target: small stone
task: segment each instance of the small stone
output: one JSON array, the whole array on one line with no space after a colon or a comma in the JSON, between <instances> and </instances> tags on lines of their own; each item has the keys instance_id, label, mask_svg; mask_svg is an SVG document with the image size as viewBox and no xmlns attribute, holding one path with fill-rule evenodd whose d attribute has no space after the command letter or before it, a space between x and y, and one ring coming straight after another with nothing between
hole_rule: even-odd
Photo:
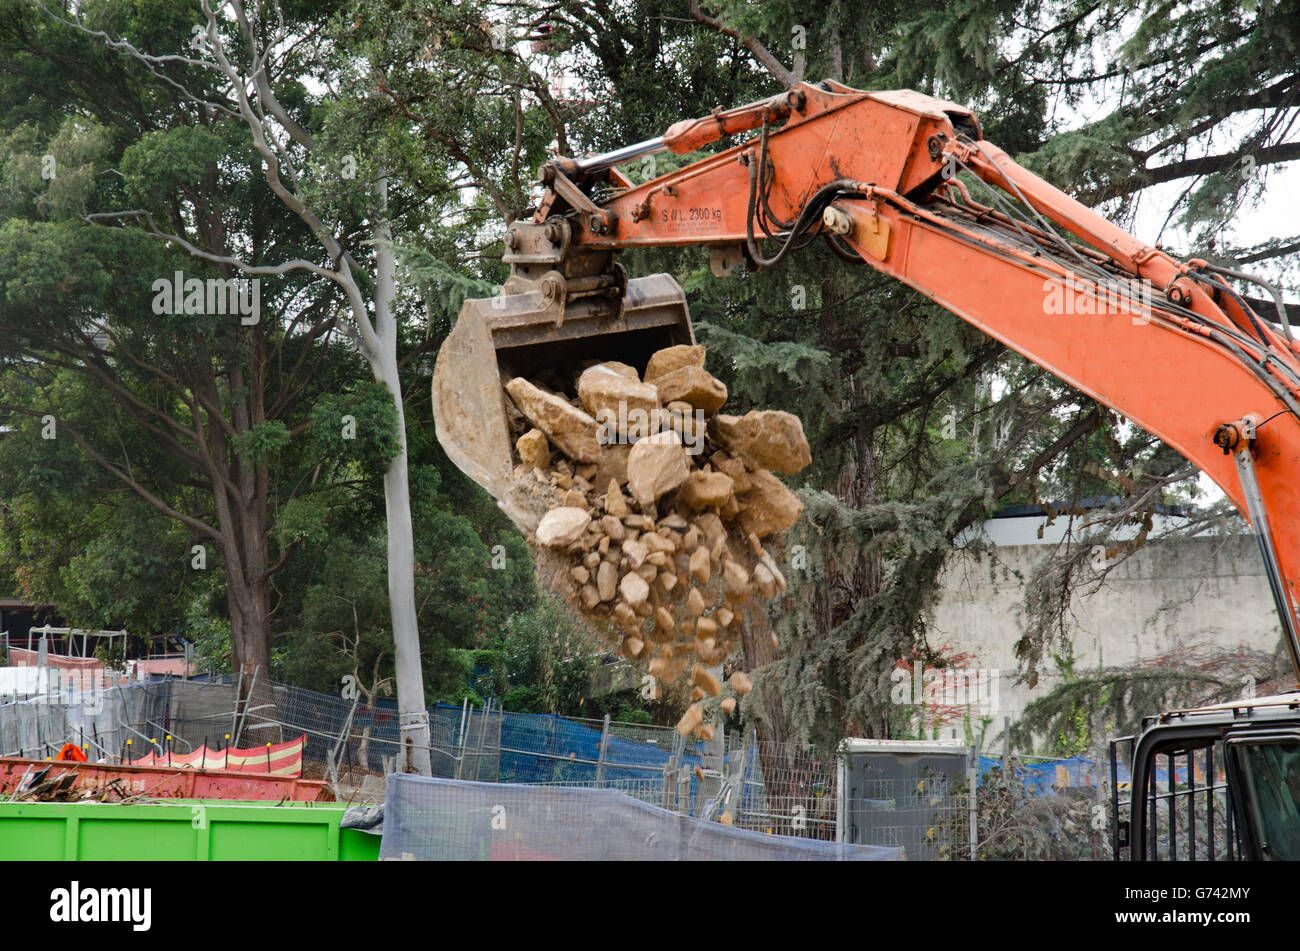
<instances>
[{"instance_id":1,"label":"small stone","mask_svg":"<svg viewBox=\"0 0 1300 951\"><path fill-rule=\"evenodd\" d=\"M633 567L638 567L644 562L649 553L647 546L641 541L634 539L628 539L622 543L622 550Z\"/></svg>"},{"instance_id":2,"label":"small stone","mask_svg":"<svg viewBox=\"0 0 1300 951\"><path fill-rule=\"evenodd\" d=\"M604 503L606 513L620 519L628 514L630 510L617 482L612 479L608 482Z\"/></svg>"},{"instance_id":3,"label":"small stone","mask_svg":"<svg viewBox=\"0 0 1300 951\"><path fill-rule=\"evenodd\" d=\"M736 705L736 701L734 697L727 697L720 702L719 707L725 715L730 715L734 712Z\"/></svg>"},{"instance_id":4,"label":"small stone","mask_svg":"<svg viewBox=\"0 0 1300 951\"><path fill-rule=\"evenodd\" d=\"M638 575L649 584L654 580L658 570L657 566L647 560L646 562L634 569L634 573Z\"/></svg>"},{"instance_id":5,"label":"small stone","mask_svg":"<svg viewBox=\"0 0 1300 951\"><path fill-rule=\"evenodd\" d=\"M516 448L523 465L531 469L544 469L549 465L550 457L550 446L545 433L540 429L534 427L520 437L516 442Z\"/></svg>"},{"instance_id":6,"label":"small stone","mask_svg":"<svg viewBox=\"0 0 1300 951\"><path fill-rule=\"evenodd\" d=\"M585 566L579 565L571 569L571 575L577 585L581 586L586 584L590 579L590 572Z\"/></svg>"},{"instance_id":7,"label":"small stone","mask_svg":"<svg viewBox=\"0 0 1300 951\"><path fill-rule=\"evenodd\" d=\"M548 547L561 547L573 544L581 539L590 521L590 517L584 509L564 506L549 510L539 523L536 534L539 544Z\"/></svg>"},{"instance_id":8,"label":"small stone","mask_svg":"<svg viewBox=\"0 0 1300 951\"><path fill-rule=\"evenodd\" d=\"M633 636L627 636L622 643L622 651L625 656L631 659L635 659L641 654L644 647L644 643L640 638Z\"/></svg>"},{"instance_id":9,"label":"small stone","mask_svg":"<svg viewBox=\"0 0 1300 951\"><path fill-rule=\"evenodd\" d=\"M658 584L662 591L666 594L670 593L676 585L678 579L677 575L669 571L660 571L656 579Z\"/></svg>"},{"instance_id":10,"label":"small stone","mask_svg":"<svg viewBox=\"0 0 1300 951\"><path fill-rule=\"evenodd\" d=\"M734 671L728 682L735 694L742 696L748 693L752 689L752 685L747 675L741 671Z\"/></svg>"},{"instance_id":11,"label":"small stone","mask_svg":"<svg viewBox=\"0 0 1300 951\"><path fill-rule=\"evenodd\" d=\"M658 391L659 398L665 402L682 401L702 410L706 415L716 413L727 400L727 390L724 384L699 366L684 366L654 379L654 384Z\"/></svg>"},{"instance_id":12,"label":"small stone","mask_svg":"<svg viewBox=\"0 0 1300 951\"><path fill-rule=\"evenodd\" d=\"M616 566L610 562L604 561L599 564L596 575L596 587L599 594L599 600L603 602L612 601L615 596L617 588L618 574Z\"/></svg>"},{"instance_id":13,"label":"small stone","mask_svg":"<svg viewBox=\"0 0 1300 951\"><path fill-rule=\"evenodd\" d=\"M717 633L718 629L718 622L711 617L701 617L697 620L695 634L697 638L712 640Z\"/></svg>"},{"instance_id":14,"label":"small stone","mask_svg":"<svg viewBox=\"0 0 1300 951\"><path fill-rule=\"evenodd\" d=\"M651 382L666 374L686 366L703 367L706 354L705 347L697 345L677 345L661 350L650 356L643 379L647 382Z\"/></svg>"},{"instance_id":15,"label":"small stone","mask_svg":"<svg viewBox=\"0 0 1300 951\"><path fill-rule=\"evenodd\" d=\"M584 464L576 468L576 475L585 481L589 483L593 480L598 468L595 464Z\"/></svg>"},{"instance_id":16,"label":"small stone","mask_svg":"<svg viewBox=\"0 0 1300 951\"><path fill-rule=\"evenodd\" d=\"M575 489L571 489L565 492L562 501L563 506L578 508L586 510L587 503L583 494Z\"/></svg>"},{"instance_id":17,"label":"small stone","mask_svg":"<svg viewBox=\"0 0 1300 951\"><path fill-rule=\"evenodd\" d=\"M734 491L738 494L742 494L750 490L750 481L743 461L723 451L717 451L708 460L715 470L731 476L734 484Z\"/></svg>"},{"instance_id":18,"label":"small stone","mask_svg":"<svg viewBox=\"0 0 1300 951\"><path fill-rule=\"evenodd\" d=\"M754 583L765 598L770 599L777 595L777 586L774 577L765 564L760 562L753 567L752 578Z\"/></svg>"},{"instance_id":19,"label":"small stone","mask_svg":"<svg viewBox=\"0 0 1300 951\"><path fill-rule=\"evenodd\" d=\"M711 573L709 551L705 547L701 546L695 549L690 556L689 566L691 575L702 584L707 584Z\"/></svg>"},{"instance_id":20,"label":"small stone","mask_svg":"<svg viewBox=\"0 0 1300 951\"><path fill-rule=\"evenodd\" d=\"M669 563L669 556L666 552L660 551L653 551L646 558L647 563L653 565L657 568L661 568L666 567Z\"/></svg>"},{"instance_id":21,"label":"small stone","mask_svg":"<svg viewBox=\"0 0 1300 951\"><path fill-rule=\"evenodd\" d=\"M614 606L613 613L614 617L625 629L634 630L636 626L636 615L632 608L625 602L620 601Z\"/></svg>"},{"instance_id":22,"label":"small stone","mask_svg":"<svg viewBox=\"0 0 1300 951\"><path fill-rule=\"evenodd\" d=\"M590 570L595 570L601 561L600 554L596 552L588 552L583 559L583 565Z\"/></svg>"},{"instance_id":23,"label":"small stone","mask_svg":"<svg viewBox=\"0 0 1300 951\"><path fill-rule=\"evenodd\" d=\"M730 559L725 559L723 565L726 593L733 601L742 602L749 597L749 576L743 567Z\"/></svg>"},{"instance_id":24,"label":"small stone","mask_svg":"<svg viewBox=\"0 0 1300 951\"><path fill-rule=\"evenodd\" d=\"M629 528L638 531L648 531L653 530L654 524L653 519L646 515L633 513L623 517L624 524Z\"/></svg>"},{"instance_id":25,"label":"small stone","mask_svg":"<svg viewBox=\"0 0 1300 951\"><path fill-rule=\"evenodd\" d=\"M615 541L622 541L626 536L626 531L622 522L617 518L611 515L606 515L601 517L599 523L602 530L608 537Z\"/></svg>"},{"instance_id":26,"label":"small stone","mask_svg":"<svg viewBox=\"0 0 1300 951\"><path fill-rule=\"evenodd\" d=\"M656 629L669 635L675 634L675 622L671 613L665 608L661 606L656 609L654 613Z\"/></svg>"},{"instance_id":27,"label":"small stone","mask_svg":"<svg viewBox=\"0 0 1300 951\"><path fill-rule=\"evenodd\" d=\"M725 605L713 612L712 616L722 628L728 628L733 621L735 614Z\"/></svg>"},{"instance_id":28,"label":"small stone","mask_svg":"<svg viewBox=\"0 0 1300 951\"><path fill-rule=\"evenodd\" d=\"M649 587L645 580L638 575L631 572L623 576L618 586L619 592L630 606L646 603L649 596Z\"/></svg>"},{"instance_id":29,"label":"small stone","mask_svg":"<svg viewBox=\"0 0 1300 951\"><path fill-rule=\"evenodd\" d=\"M609 550L611 539L606 534L600 538L597 548L600 555L605 555Z\"/></svg>"},{"instance_id":30,"label":"small stone","mask_svg":"<svg viewBox=\"0 0 1300 951\"><path fill-rule=\"evenodd\" d=\"M612 480L621 485L626 483L628 478L627 468L631 445L624 443L601 447L595 476L591 481L598 485Z\"/></svg>"},{"instance_id":31,"label":"small stone","mask_svg":"<svg viewBox=\"0 0 1300 951\"><path fill-rule=\"evenodd\" d=\"M692 681L711 696L718 696L721 691L721 685L718 680L703 664L697 663L692 669Z\"/></svg>"},{"instance_id":32,"label":"small stone","mask_svg":"<svg viewBox=\"0 0 1300 951\"><path fill-rule=\"evenodd\" d=\"M656 528L665 528L671 531L683 531L687 529L689 524L685 518L676 512L671 512L659 520Z\"/></svg>"},{"instance_id":33,"label":"small stone","mask_svg":"<svg viewBox=\"0 0 1300 951\"><path fill-rule=\"evenodd\" d=\"M596 587L589 583L582 586L580 593L585 609L589 611L593 610L600 603L601 599L597 591Z\"/></svg>"},{"instance_id":34,"label":"small stone","mask_svg":"<svg viewBox=\"0 0 1300 951\"><path fill-rule=\"evenodd\" d=\"M675 546L668 539L654 532L647 532L641 536L641 540L645 543L648 549L653 552L673 553Z\"/></svg>"},{"instance_id":35,"label":"small stone","mask_svg":"<svg viewBox=\"0 0 1300 951\"><path fill-rule=\"evenodd\" d=\"M692 619L698 618L702 613L705 607L705 603L703 597L697 588L693 587L690 590L686 600L685 609L687 616Z\"/></svg>"},{"instance_id":36,"label":"small stone","mask_svg":"<svg viewBox=\"0 0 1300 951\"><path fill-rule=\"evenodd\" d=\"M686 736L692 733L703 722L703 707L698 701L689 706L677 724L676 729L680 735Z\"/></svg>"}]
</instances>

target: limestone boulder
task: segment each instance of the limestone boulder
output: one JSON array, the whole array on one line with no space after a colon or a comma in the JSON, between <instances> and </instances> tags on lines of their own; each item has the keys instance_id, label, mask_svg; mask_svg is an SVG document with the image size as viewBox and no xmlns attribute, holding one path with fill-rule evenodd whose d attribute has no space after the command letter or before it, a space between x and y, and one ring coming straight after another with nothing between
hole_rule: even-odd
<instances>
[{"instance_id":1,"label":"limestone boulder","mask_svg":"<svg viewBox=\"0 0 1300 951\"><path fill-rule=\"evenodd\" d=\"M690 475L689 461L680 436L671 430L639 441L632 447L628 457L627 470L628 487L635 500L642 506L649 506L664 495L679 488Z\"/></svg>"},{"instance_id":2,"label":"limestone boulder","mask_svg":"<svg viewBox=\"0 0 1300 951\"><path fill-rule=\"evenodd\" d=\"M652 355L647 365L644 377L645 382L653 382L658 378L681 368L690 366L703 368L705 360L705 347L696 345L678 345L661 350Z\"/></svg>"},{"instance_id":3,"label":"limestone boulder","mask_svg":"<svg viewBox=\"0 0 1300 951\"><path fill-rule=\"evenodd\" d=\"M731 477L721 472L705 472L701 470L694 470L679 491L678 498L691 508L697 510L724 506L732 497L734 484Z\"/></svg>"},{"instance_id":4,"label":"limestone boulder","mask_svg":"<svg viewBox=\"0 0 1300 951\"><path fill-rule=\"evenodd\" d=\"M561 506L548 511L541 519L536 532L538 543L547 547L565 547L581 540L584 535L591 520L589 515L585 509Z\"/></svg>"},{"instance_id":5,"label":"limestone boulder","mask_svg":"<svg viewBox=\"0 0 1300 951\"><path fill-rule=\"evenodd\" d=\"M557 448L572 460L581 463L600 463L601 449L597 439L597 425L595 419L558 396L543 390L522 378L514 378L505 386L517 409L536 427L540 429Z\"/></svg>"},{"instance_id":6,"label":"limestone boulder","mask_svg":"<svg viewBox=\"0 0 1300 951\"><path fill-rule=\"evenodd\" d=\"M684 366L654 379L653 383L657 389L659 398L665 403L682 402L703 410L706 415L714 414L727 400L727 390L724 384L699 366Z\"/></svg>"},{"instance_id":7,"label":"limestone boulder","mask_svg":"<svg viewBox=\"0 0 1300 951\"><path fill-rule=\"evenodd\" d=\"M767 469L786 474L794 474L806 468L811 462L810 448L798 417L793 414L779 410L756 410L739 417L719 413L710 420L710 431L716 442L731 454L745 460L751 468Z\"/></svg>"},{"instance_id":8,"label":"limestone boulder","mask_svg":"<svg viewBox=\"0 0 1300 951\"><path fill-rule=\"evenodd\" d=\"M581 403L597 422L602 445L611 445L623 438L638 438L650 434L650 427L658 418L660 403L656 387L619 372L606 364L597 364L584 371L577 381L577 390Z\"/></svg>"},{"instance_id":9,"label":"limestone boulder","mask_svg":"<svg viewBox=\"0 0 1300 951\"><path fill-rule=\"evenodd\" d=\"M743 531L750 532L761 538L786 529L795 523L802 511L802 502L776 477L764 469L751 474L751 490L741 498L744 506L738 517L738 521Z\"/></svg>"}]
</instances>

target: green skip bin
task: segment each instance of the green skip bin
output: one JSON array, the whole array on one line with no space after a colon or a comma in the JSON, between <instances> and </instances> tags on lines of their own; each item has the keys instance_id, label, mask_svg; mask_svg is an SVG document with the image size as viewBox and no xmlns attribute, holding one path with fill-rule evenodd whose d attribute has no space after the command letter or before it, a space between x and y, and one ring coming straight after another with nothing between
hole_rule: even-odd
<instances>
[{"instance_id":1,"label":"green skip bin","mask_svg":"<svg viewBox=\"0 0 1300 951\"><path fill-rule=\"evenodd\" d=\"M376 861L381 837L340 825L346 806L287 802L280 805L220 800L178 800L168 804L42 803L0 802L0 860L245 860Z\"/></svg>"}]
</instances>

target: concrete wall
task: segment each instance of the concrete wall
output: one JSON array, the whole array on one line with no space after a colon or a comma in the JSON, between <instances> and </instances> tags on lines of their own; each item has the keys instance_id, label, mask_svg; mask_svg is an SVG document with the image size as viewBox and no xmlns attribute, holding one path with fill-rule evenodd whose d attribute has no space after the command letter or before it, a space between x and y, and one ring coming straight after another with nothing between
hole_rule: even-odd
<instances>
[{"instance_id":1,"label":"concrete wall","mask_svg":"<svg viewBox=\"0 0 1300 951\"><path fill-rule=\"evenodd\" d=\"M1075 598L1071 606L1076 673L1107 666L1134 666L1189 649L1274 651L1281 635L1256 542L1252 534L1151 542L1112 569L1101 588ZM963 550L953 554L943 572L941 597L929 616L931 644L974 655L966 667L998 670L996 725L989 734L1000 733L1004 716L1016 720L1030 701L1046 695L1061 679L1050 657L1045 659L1036 688L1015 682L1020 669L1013 647L1025 628L1023 613L1024 582L1050 551L1043 545L999 545L979 556Z\"/></svg>"}]
</instances>

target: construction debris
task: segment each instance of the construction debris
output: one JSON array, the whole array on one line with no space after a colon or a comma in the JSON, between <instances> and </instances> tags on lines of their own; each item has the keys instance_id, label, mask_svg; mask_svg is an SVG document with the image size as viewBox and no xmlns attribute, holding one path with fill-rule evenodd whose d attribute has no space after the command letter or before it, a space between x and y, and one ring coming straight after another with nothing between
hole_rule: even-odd
<instances>
[{"instance_id":1,"label":"construction debris","mask_svg":"<svg viewBox=\"0 0 1300 951\"><path fill-rule=\"evenodd\" d=\"M739 607L752 599L773 599L784 593L787 581L765 544L797 521L803 505L773 472L796 474L812 462L799 418L781 410L757 410L738 417L718 413L727 398L726 386L706 371L703 346L674 346L651 355L643 380L634 367L613 361L585 363L567 382L551 371L543 375L551 387L519 377L504 380L517 455L514 477L545 509L532 541L564 563L549 581L585 616L610 628L625 656L643 664L661 681L679 681L707 699L728 692L721 709L735 710L735 697L749 691L748 677L737 671L724 689L720 669L739 640ZM703 737L712 731L697 700L677 729Z\"/></svg>"}]
</instances>

